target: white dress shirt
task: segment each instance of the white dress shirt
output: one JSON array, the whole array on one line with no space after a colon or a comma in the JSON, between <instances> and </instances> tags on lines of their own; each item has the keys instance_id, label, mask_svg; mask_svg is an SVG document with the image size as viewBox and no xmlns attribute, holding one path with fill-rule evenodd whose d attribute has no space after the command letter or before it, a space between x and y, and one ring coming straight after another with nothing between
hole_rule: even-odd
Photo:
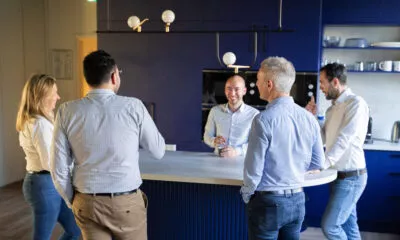
<instances>
[{"instance_id":1,"label":"white dress shirt","mask_svg":"<svg viewBox=\"0 0 400 240\"><path fill-rule=\"evenodd\" d=\"M208 118L205 128L204 137L204 142L210 147L214 148L214 139L218 136L222 136L226 139L226 144L233 147L240 155L245 155L247 150L248 144L248 139L251 126L253 119L259 112L258 110L250 106L243 103L240 107L236 112L232 112L229 108L228 104L223 104L215 106L211 109ZM218 148L215 148L215 153L218 154Z\"/></svg>"},{"instance_id":2,"label":"white dress shirt","mask_svg":"<svg viewBox=\"0 0 400 240\"><path fill-rule=\"evenodd\" d=\"M165 142L142 102L135 98L119 96L110 90L99 89L91 91L82 99L62 104L59 108L54 126L54 140L51 151L51 172L56 188L69 207L75 190L82 193L111 193L131 191L138 188L142 183L138 164L139 156L139 145L150 152L157 159L162 158L165 152ZM72 175L69 167L74 163Z\"/></svg>"},{"instance_id":3,"label":"white dress shirt","mask_svg":"<svg viewBox=\"0 0 400 240\"><path fill-rule=\"evenodd\" d=\"M367 131L369 116L369 109L367 103L359 96L354 95L348 87L328 109L326 113L326 120L322 130L323 139L326 145L326 167L330 167L338 170L339 171L350 171L365 168L366 166L363 146Z\"/></svg>"},{"instance_id":4,"label":"white dress shirt","mask_svg":"<svg viewBox=\"0 0 400 240\"><path fill-rule=\"evenodd\" d=\"M27 162L26 169L28 171L36 171L34 172L45 170L50 171L50 156L49 152L53 134L53 124L49 120L42 116L37 116L37 117L26 122L23 130L19 132L19 139L20 145L25 153L26 157L25 158Z\"/></svg>"}]
</instances>

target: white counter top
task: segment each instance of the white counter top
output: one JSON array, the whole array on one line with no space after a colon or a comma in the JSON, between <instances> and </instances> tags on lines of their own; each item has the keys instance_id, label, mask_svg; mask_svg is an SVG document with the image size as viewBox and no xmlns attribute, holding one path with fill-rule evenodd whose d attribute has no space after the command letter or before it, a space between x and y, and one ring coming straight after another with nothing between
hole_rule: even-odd
<instances>
[{"instance_id":1,"label":"white counter top","mask_svg":"<svg viewBox=\"0 0 400 240\"><path fill-rule=\"evenodd\" d=\"M167 151L163 159L159 160L152 158L150 154L146 151L140 151L140 158L139 163L142 178L146 180L155 180L180 182L199 183L228 185L241 186L243 181L243 171L244 159L243 157L231 159L220 158L212 153L196 152L187 152L179 151L175 152ZM327 170L316 174L306 174L304 187L319 185L331 182L336 178L336 170Z\"/></svg>"},{"instance_id":2,"label":"white counter top","mask_svg":"<svg viewBox=\"0 0 400 240\"><path fill-rule=\"evenodd\" d=\"M394 143L386 141L374 140L372 144L364 144L364 150L373 150L390 151L400 151L400 143Z\"/></svg>"}]
</instances>

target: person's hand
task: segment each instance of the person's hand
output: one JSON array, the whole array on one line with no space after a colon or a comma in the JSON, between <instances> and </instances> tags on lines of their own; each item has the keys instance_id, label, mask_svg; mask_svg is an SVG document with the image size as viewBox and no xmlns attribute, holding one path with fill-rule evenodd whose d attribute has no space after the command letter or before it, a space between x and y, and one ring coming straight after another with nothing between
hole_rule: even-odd
<instances>
[{"instance_id":1,"label":"person's hand","mask_svg":"<svg viewBox=\"0 0 400 240\"><path fill-rule=\"evenodd\" d=\"M225 145L226 143L226 141L224 137L222 136L217 136L214 140L214 146L217 147L219 145Z\"/></svg>"},{"instance_id":2,"label":"person's hand","mask_svg":"<svg viewBox=\"0 0 400 240\"><path fill-rule=\"evenodd\" d=\"M220 156L226 158L232 158L237 156L238 154L234 148L230 146L228 146L224 148L220 151Z\"/></svg>"},{"instance_id":3,"label":"person's hand","mask_svg":"<svg viewBox=\"0 0 400 240\"><path fill-rule=\"evenodd\" d=\"M316 170L311 170L306 172L306 174L316 174L322 172L318 169L314 169Z\"/></svg>"},{"instance_id":4,"label":"person's hand","mask_svg":"<svg viewBox=\"0 0 400 240\"><path fill-rule=\"evenodd\" d=\"M306 106L305 109L312 113L314 115L316 115L317 111L317 105L316 105L314 96L311 96L311 99Z\"/></svg>"}]
</instances>

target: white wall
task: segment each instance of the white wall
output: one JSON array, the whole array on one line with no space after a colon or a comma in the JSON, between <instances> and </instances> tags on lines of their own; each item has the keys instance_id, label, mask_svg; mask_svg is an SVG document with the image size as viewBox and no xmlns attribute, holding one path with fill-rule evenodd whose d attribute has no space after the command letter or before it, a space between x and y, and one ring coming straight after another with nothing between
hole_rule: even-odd
<instances>
[{"instance_id":1,"label":"white wall","mask_svg":"<svg viewBox=\"0 0 400 240\"><path fill-rule=\"evenodd\" d=\"M69 49L73 50L73 79L67 80L58 80L57 84L62 101L68 101L76 98L80 96L80 91L79 78L77 75L77 65L83 63L77 63L77 36L88 35L95 35L97 27L96 10L96 3L83 0L66 1L62 0L44 0L46 5L46 18L48 41L47 39L49 54L51 49ZM48 66L50 67L52 63L48 62Z\"/></svg>"},{"instance_id":2,"label":"white wall","mask_svg":"<svg viewBox=\"0 0 400 240\"><path fill-rule=\"evenodd\" d=\"M76 54L77 50L77 36L94 34L96 30L96 3L90 3L85 0L64 1L60 0L0 0L0 31L2 36L0 40L0 165L0 186L22 179L25 173L25 161L23 152L18 143L18 135L15 129L15 120L21 92L26 79L34 72L50 73L49 54L51 49L72 49L74 56L73 68L74 72L73 80L58 80L59 92L63 101L71 100L79 97L80 87L78 83Z\"/></svg>"},{"instance_id":3,"label":"white wall","mask_svg":"<svg viewBox=\"0 0 400 240\"><path fill-rule=\"evenodd\" d=\"M1 168L0 177L0 186L15 181L22 178L24 174L24 167L25 163L24 156L18 145L18 136L14 126L19 100L19 95L23 85L25 76L24 41L24 27L22 1L6 0L2 0L0 10L0 31L3 35L0 39L0 103L1 101L0 109L0 129L0 164Z\"/></svg>"}]
</instances>

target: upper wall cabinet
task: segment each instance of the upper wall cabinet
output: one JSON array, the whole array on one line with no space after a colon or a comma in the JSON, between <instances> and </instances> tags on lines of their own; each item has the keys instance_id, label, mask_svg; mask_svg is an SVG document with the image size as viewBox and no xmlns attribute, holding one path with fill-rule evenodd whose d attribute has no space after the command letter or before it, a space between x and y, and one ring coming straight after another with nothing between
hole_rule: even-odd
<instances>
[{"instance_id":1,"label":"upper wall cabinet","mask_svg":"<svg viewBox=\"0 0 400 240\"><path fill-rule=\"evenodd\" d=\"M400 16L399 12L400 6L400 0L328 0L323 0L323 16L322 20L324 24L389 24L400 25Z\"/></svg>"}]
</instances>

